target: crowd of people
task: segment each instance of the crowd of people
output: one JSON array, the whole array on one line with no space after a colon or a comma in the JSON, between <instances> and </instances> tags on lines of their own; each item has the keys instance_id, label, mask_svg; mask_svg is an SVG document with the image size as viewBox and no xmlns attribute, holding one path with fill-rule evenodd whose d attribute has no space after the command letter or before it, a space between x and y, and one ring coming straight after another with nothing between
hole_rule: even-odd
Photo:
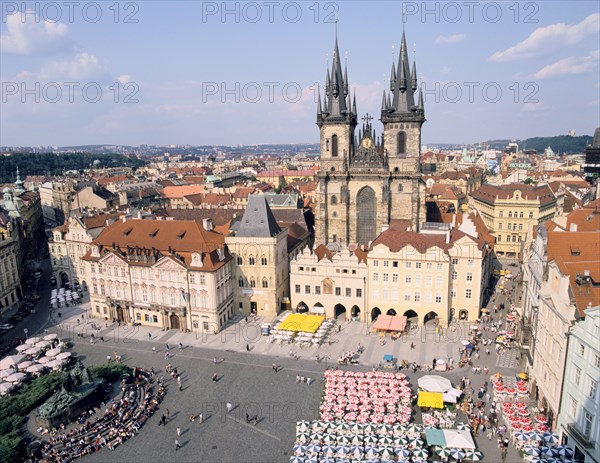
<instances>
[{"instance_id":1,"label":"crowd of people","mask_svg":"<svg viewBox=\"0 0 600 463\"><path fill-rule=\"evenodd\" d=\"M128 439L136 435L145 422L155 411L166 393L166 389L160 378L154 386L152 372L138 368L134 368L133 381L122 380L121 385L122 395L106 404L91 409L83 414L78 421L79 425L67 432L63 425L60 430L55 429L48 433L50 437L42 449L44 460L48 462L67 463L86 455L95 453L105 446L111 450Z\"/></svg>"}]
</instances>

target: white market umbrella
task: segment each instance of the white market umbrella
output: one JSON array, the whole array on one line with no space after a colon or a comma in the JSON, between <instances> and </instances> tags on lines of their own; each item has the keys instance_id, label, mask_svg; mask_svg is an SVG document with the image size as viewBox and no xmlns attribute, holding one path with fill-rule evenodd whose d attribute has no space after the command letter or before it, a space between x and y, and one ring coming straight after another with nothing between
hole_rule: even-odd
<instances>
[{"instance_id":1,"label":"white market umbrella","mask_svg":"<svg viewBox=\"0 0 600 463\"><path fill-rule=\"evenodd\" d=\"M18 355L14 355L8 356L0 360L0 370L5 369L17 364L25 358L25 355L19 354Z\"/></svg>"},{"instance_id":2,"label":"white market umbrella","mask_svg":"<svg viewBox=\"0 0 600 463\"><path fill-rule=\"evenodd\" d=\"M423 389L430 392L437 392L441 393L446 392L452 387L450 380L441 376L437 375L427 375L418 379L418 384L419 388Z\"/></svg>"},{"instance_id":3,"label":"white market umbrella","mask_svg":"<svg viewBox=\"0 0 600 463\"><path fill-rule=\"evenodd\" d=\"M52 361L53 359L54 358L50 357L45 356L40 358L36 361L40 364L46 364Z\"/></svg>"},{"instance_id":4,"label":"white market umbrella","mask_svg":"<svg viewBox=\"0 0 600 463\"><path fill-rule=\"evenodd\" d=\"M45 365L37 364L33 364L26 369L26 372L33 373L38 373L47 367Z\"/></svg>"},{"instance_id":5,"label":"white market umbrella","mask_svg":"<svg viewBox=\"0 0 600 463\"><path fill-rule=\"evenodd\" d=\"M24 377L25 379L26 374L22 373L13 373L13 374L5 378L5 381L13 383L21 381Z\"/></svg>"},{"instance_id":6,"label":"white market umbrella","mask_svg":"<svg viewBox=\"0 0 600 463\"><path fill-rule=\"evenodd\" d=\"M56 359L57 360L64 360L70 357L71 356L71 352L63 352L59 354L55 357Z\"/></svg>"},{"instance_id":7,"label":"white market umbrella","mask_svg":"<svg viewBox=\"0 0 600 463\"><path fill-rule=\"evenodd\" d=\"M34 347L36 347L42 349L49 347L51 344L50 342L46 340L39 341L41 342L36 343Z\"/></svg>"},{"instance_id":8,"label":"white market umbrella","mask_svg":"<svg viewBox=\"0 0 600 463\"><path fill-rule=\"evenodd\" d=\"M12 369L3 369L5 370L0 370L0 378L4 378L14 373L14 370Z\"/></svg>"},{"instance_id":9,"label":"white market umbrella","mask_svg":"<svg viewBox=\"0 0 600 463\"><path fill-rule=\"evenodd\" d=\"M53 369L57 369L63 365L65 361L61 360L56 360L56 359L47 363L45 366Z\"/></svg>"},{"instance_id":10,"label":"white market umbrella","mask_svg":"<svg viewBox=\"0 0 600 463\"><path fill-rule=\"evenodd\" d=\"M25 342L26 344L33 345L38 342L42 340L40 337L34 336L35 337L28 338Z\"/></svg>"},{"instance_id":11,"label":"white market umbrella","mask_svg":"<svg viewBox=\"0 0 600 463\"><path fill-rule=\"evenodd\" d=\"M47 357L52 357L56 356L61 353L61 349L59 348L55 348L47 351L46 354Z\"/></svg>"},{"instance_id":12,"label":"white market umbrella","mask_svg":"<svg viewBox=\"0 0 600 463\"><path fill-rule=\"evenodd\" d=\"M55 333L50 333L52 334L45 335L43 338L43 340L50 341L55 339L59 336Z\"/></svg>"},{"instance_id":13,"label":"white market umbrella","mask_svg":"<svg viewBox=\"0 0 600 463\"><path fill-rule=\"evenodd\" d=\"M5 394L11 390L12 388L13 390L14 385L10 383L0 383L0 392L1 394Z\"/></svg>"},{"instance_id":14,"label":"white market umbrella","mask_svg":"<svg viewBox=\"0 0 600 463\"><path fill-rule=\"evenodd\" d=\"M16 347L17 352L21 352L30 348L31 348L31 346L27 344L21 344Z\"/></svg>"}]
</instances>

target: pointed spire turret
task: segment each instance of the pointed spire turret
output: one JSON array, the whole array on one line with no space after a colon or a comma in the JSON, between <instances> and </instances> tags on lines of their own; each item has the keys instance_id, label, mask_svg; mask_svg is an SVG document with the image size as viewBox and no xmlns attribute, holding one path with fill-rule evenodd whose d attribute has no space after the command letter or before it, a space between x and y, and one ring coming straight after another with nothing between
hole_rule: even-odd
<instances>
[{"instance_id":1,"label":"pointed spire turret","mask_svg":"<svg viewBox=\"0 0 600 463\"><path fill-rule=\"evenodd\" d=\"M349 94L348 83L347 66L345 66L344 73L344 85L343 83L344 89L344 95L348 95ZM350 109L350 106L349 107Z\"/></svg>"},{"instance_id":2,"label":"pointed spire turret","mask_svg":"<svg viewBox=\"0 0 600 463\"><path fill-rule=\"evenodd\" d=\"M422 82L419 91L418 111L424 111L424 100L423 95Z\"/></svg>"},{"instance_id":3,"label":"pointed spire turret","mask_svg":"<svg viewBox=\"0 0 600 463\"><path fill-rule=\"evenodd\" d=\"M355 90L354 92L353 101L352 109L352 113L356 118L357 114L356 95L356 94Z\"/></svg>"},{"instance_id":4,"label":"pointed spire turret","mask_svg":"<svg viewBox=\"0 0 600 463\"><path fill-rule=\"evenodd\" d=\"M386 93L384 89L383 91L382 101L381 110L382 112L387 111L388 106L387 104L386 97Z\"/></svg>"},{"instance_id":5,"label":"pointed spire turret","mask_svg":"<svg viewBox=\"0 0 600 463\"><path fill-rule=\"evenodd\" d=\"M392 67L390 75L390 91L394 91L396 84L396 74L395 65L393 61L392 63Z\"/></svg>"},{"instance_id":6,"label":"pointed spire turret","mask_svg":"<svg viewBox=\"0 0 600 463\"><path fill-rule=\"evenodd\" d=\"M413 63L411 77L411 87L413 91L413 92L417 90L417 79L416 64L416 60L414 60Z\"/></svg>"},{"instance_id":7,"label":"pointed spire turret","mask_svg":"<svg viewBox=\"0 0 600 463\"><path fill-rule=\"evenodd\" d=\"M349 89L349 83L347 66L342 67L338 41L336 36L331 67L327 67L324 96L326 101L322 106L321 111L323 116L322 123L329 117L336 118L346 118L344 117L356 118L354 113L352 100Z\"/></svg>"},{"instance_id":8,"label":"pointed spire turret","mask_svg":"<svg viewBox=\"0 0 600 463\"><path fill-rule=\"evenodd\" d=\"M322 115L322 109L320 93L320 88L318 88L318 95L317 97L318 101L317 116L319 119Z\"/></svg>"}]
</instances>

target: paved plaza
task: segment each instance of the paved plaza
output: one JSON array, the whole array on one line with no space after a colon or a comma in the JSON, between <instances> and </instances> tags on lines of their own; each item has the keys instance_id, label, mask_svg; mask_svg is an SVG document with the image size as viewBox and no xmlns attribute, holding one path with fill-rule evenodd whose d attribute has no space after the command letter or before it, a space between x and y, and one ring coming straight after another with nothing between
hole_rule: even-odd
<instances>
[{"instance_id":1,"label":"paved plaza","mask_svg":"<svg viewBox=\"0 0 600 463\"><path fill-rule=\"evenodd\" d=\"M152 457L152 461L270 463L289 461L294 440L296 421L303 419L316 419L323 388L322 378L326 367L337 366L337 357L343 352L356 349L359 343L365 348L359 359L360 364L338 368L365 371L378 367L386 353L400 360L431 365L433 358L458 360L461 341L468 337L472 324L460 324L438 336L433 325L415 330L400 340L392 341L387 336L385 345L381 345L379 336L369 333L369 327L359 322L341 323L341 331L333 334L331 346L327 343L318 348L299 348L295 345L280 345L268 342L268 337L260 335L260 319L246 322L242 317L230 324L222 333L207 336L135 326L120 326L89 317L89 304L84 304L60 310L60 319L55 312L44 328L74 342L73 351L88 365L106 362L106 356L118 351L128 365L155 369L159 376L164 375L168 391L159 411L152 416L136 436L112 451L105 448L93 456L86 457L86 461L142 462ZM474 374L471 367L458 368L442 373L456 385L462 376L468 376L475 391L495 372L514 377L519 361L518 350L512 350L498 357L493 350L489 356L484 351L474 365L490 369L488 376ZM487 462L500 462L500 454L494 440L478 434L475 439ZM165 371L167 363L178 368L182 377L182 392ZM418 377L427 373L406 371L414 391ZM505 462L516 463L523 461L512 448ZM165 427L158 425L161 416L168 408L171 418ZM189 420L190 415L203 414L206 421L201 424ZM181 449L175 450L176 430L181 427ZM311 378L311 384L296 384L297 375ZM246 422L246 413L249 417L258 416L257 424ZM300 355L298 361L290 356L291 348ZM327 357L321 363L315 361L315 354ZM165 360L166 343L170 347L170 358ZM226 410L227 401L234 406L229 414ZM95 333L96 343L90 343L90 333ZM502 295L494 301L509 303ZM280 366L278 373L272 369L273 362ZM210 380L214 372L220 379L216 382ZM459 415L458 421L468 421L464 416ZM484 333L484 337L494 337L494 333ZM421 419L417 410L417 423Z\"/></svg>"}]
</instances>

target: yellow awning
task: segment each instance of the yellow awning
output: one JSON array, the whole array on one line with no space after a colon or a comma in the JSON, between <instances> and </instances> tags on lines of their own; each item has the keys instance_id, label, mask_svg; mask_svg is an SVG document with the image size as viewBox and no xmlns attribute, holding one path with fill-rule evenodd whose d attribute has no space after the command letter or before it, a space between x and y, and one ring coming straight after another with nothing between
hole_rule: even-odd
<instances>
[{"instance_id":1,"label":"yellow awning","mask_svg":"<svg viewBox=\"0 0 600 463\"><path fill-rule=\"evenodd\" d=\"M418 399L417 404L419 407L436 408L444 408L444 402L442 393L429 392L423 391L418 392Z\"/></svg>"},{"instance_id":2,"label":"yellow awning","mask_svg":"<svg viewBox=\"0 0 600 463\"><path fill-rule=\"evenodd\" d=\"M283 330L297 332L302 332L315 333L321 325L325 319L325 316L306 314L301 314L295 313L287 316L285 320L279 325L278 329Z\"/></svg>"}]
</instances>

